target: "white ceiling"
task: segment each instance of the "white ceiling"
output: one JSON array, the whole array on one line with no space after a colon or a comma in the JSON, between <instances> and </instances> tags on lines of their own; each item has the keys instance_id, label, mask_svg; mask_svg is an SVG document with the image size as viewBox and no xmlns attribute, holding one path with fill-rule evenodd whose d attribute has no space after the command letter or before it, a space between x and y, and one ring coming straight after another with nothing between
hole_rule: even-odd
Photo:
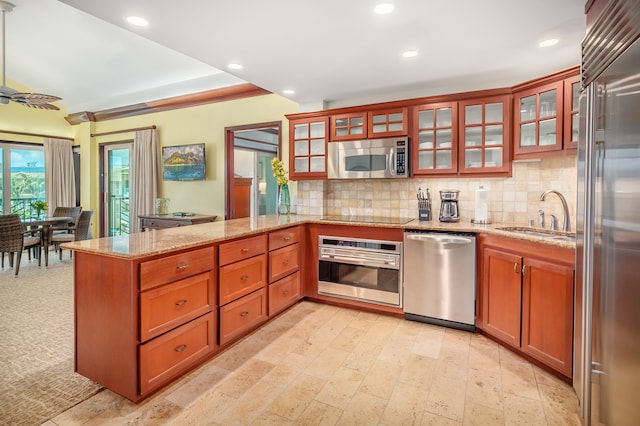
<instances>
[{"instance_id":1,"label":"white ceiling","mask_svg":"<svg viewBox=\"0 0 640 426\"><path fill-rule=\"evenodd\" d=\"M397 9L387 16L374 15L372 8L383 0L180 0L11 0L17 7L6 16L7 77L37 92L61 96L68 113L94 111L249 82L278 94L289 87L297 92L287 96L306 109L343 106L448 93L509 86L580 64L580 42L585 32L584 0L393 0ZM148 18L150 26L134 29L123 19L131 14ZM556 46L544 49L537 46L538 42L551 37L561 40ZM400 52L409 49L419 50L417 58L401 59ZM226 68L231 61L245 65L243 70L231 71Z\"/></svg>"}]
</instances>

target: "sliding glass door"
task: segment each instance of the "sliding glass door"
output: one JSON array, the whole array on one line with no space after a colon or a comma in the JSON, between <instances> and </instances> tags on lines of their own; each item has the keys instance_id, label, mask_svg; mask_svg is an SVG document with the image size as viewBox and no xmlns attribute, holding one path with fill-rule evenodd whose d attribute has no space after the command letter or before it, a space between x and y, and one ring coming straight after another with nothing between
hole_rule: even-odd
<instances>
[{"instance_id":1,"label":"sliding glass door","mask_svg":"<svg viewBox=\"0 0 640 426\"><path fill-rule=\"evenodd\" d=\"M130 233L130 223L131 219L129 214L130 198L129 175L130 177L130 163L132 143L120 143L116 144L105 145L103 159L104 180L102 186L104 190L103 195L103 202L102 231L101 235L106 236L114 236L126 234Z\"/></svg>"},{"instance_id":2,"label":"sliding glass door","mask_svg":"<svg viewBox=\"0 0 640 426\"><path fill-rule=\"evenodd\" d=\"M46 201L46 195L44 165L44 152L42 146L36 145L22 144L0 143L0 214L18 214L24 219L30 218L36 214L36 210L30 205L37 200Z\"/></svg>"}]
</instances>

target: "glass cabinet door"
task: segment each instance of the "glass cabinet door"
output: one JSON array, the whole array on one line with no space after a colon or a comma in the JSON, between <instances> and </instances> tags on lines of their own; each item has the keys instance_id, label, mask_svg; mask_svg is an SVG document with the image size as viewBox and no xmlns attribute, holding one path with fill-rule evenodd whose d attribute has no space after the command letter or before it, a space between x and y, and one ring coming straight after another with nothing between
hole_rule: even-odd
<instances>
[{"instance_id":1,"label":"glass cabinet door","mask_svg":"<svg viewBox=\"0 0 640 426\"><path fill-rule=\"evenodd\" d=\"M562 105L563 89L562 82L558 82L523 91L515 95L514 107L518 109L515 115L516 123L514 131L515 141L515 154L521 154L529 152L538 152L558 150L562 148L562 128L563 114Z\"/></svg>"},{"instance_id":2,"label":"glass cabinet door","mask_svg":"<svg viewBox=\"0 0 640 426\"><path fill-rule=\"evenodd\" d=\"M463 173L485 173L504 172L509 170L509 153L510 145L509 132L510 100L509 96L501 96L477 101L465 101L459 103L460 117L459 170Z\"/></svg>"},{"instance_id":3,"label":"glass cabinet door","mask_svg":"<svg viewBox=\"0 0 640 426\"><path fill-rule=\"evenodd\" d=\"M364 112L362 113L335 115L331 117L331 141L354 140L366 138L367 125L366 118L368 113Z\"/></svg>"},{"instance_id":4,"label":"glass cabinet door","mask_svg":"<svg viewBox=\"0 0 640 426\"><path fill-rule=\"evenodd\" d=\"M368 137L374 137L399 136L407 136L407 108L397 108L397 109L374 111L368 112Z\"/></svg>"},{"instance_id":5,"label":"glass cabinet door","mask_svg":"<svg viewBox=\"0 0 640 426\"><path fill-rule=\"evenodd\" d=\"M310 120L296 120L290 122L290 142L292 146L290 150L290 171L289 175L291 179L320 178L326 177L326 148L327 140L328 118L322 118Z\"/></svg>"},{"instance_id":6,"label":"glass cabinet door","mask_svg":"<svg viewBox=\"0 0 640 426\"><path fill-rule=\"evenodd\" d=\"M413 155L412 161L413 167L413 174L438 174L455 173L457 169L457 104L452 103L436 104L417 106L414 111L414 133L412 137L415 145L412 149Z\"/></svg>"},{"instance_id":7,"label":"glass cabinet door","mask_svg":"<svg viewBox=\"0 0 640 426\"><path fill-rule=\"evenodd\" d=\"M565 101L564 110L564 132L563 149L573 149L577 148L578 142L579 114L579 108L578 101L581 89L580 75L575 76L564 80L564 88L565 92L564 97Z\"/></svg>"}]
</instances>

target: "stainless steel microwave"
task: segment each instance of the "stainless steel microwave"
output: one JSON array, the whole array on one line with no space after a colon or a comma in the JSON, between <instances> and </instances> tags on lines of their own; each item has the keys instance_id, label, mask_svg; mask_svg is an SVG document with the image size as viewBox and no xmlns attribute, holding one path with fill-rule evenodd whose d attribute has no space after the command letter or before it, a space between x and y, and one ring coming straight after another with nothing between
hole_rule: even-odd
<instances>
[{"instance_id":1,"label":"stainless steel microwave","mask_svg":"<svg viewBox=\"0 0 640 426\"><path fill-rule=\"evenodd\" d=\"M409 178L409 172L409 142L407 137L398 138L373 139L339 142L328 142L328 179L390 178Z\"/></svg>"}]
</instances>

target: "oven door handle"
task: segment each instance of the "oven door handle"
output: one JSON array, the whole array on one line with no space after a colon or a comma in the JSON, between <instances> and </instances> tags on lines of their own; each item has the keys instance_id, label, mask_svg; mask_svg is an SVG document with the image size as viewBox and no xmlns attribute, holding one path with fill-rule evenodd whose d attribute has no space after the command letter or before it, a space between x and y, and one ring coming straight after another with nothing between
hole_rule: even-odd
<instances>
[{"instance_id":1,"label":"oven door handle","mask_svg":"<svg viewBox=\"0 0 640 426\"><path fill-rule=\"evenodd\" d=\"M378 258L366 256L345 256L333 254L326 254L322 253L320 256L320 260L326 260L370 267L379 267L391 269L399 269L398 263L396 259L388 259L386 260Z\"/></svg>"}]
</instances>

